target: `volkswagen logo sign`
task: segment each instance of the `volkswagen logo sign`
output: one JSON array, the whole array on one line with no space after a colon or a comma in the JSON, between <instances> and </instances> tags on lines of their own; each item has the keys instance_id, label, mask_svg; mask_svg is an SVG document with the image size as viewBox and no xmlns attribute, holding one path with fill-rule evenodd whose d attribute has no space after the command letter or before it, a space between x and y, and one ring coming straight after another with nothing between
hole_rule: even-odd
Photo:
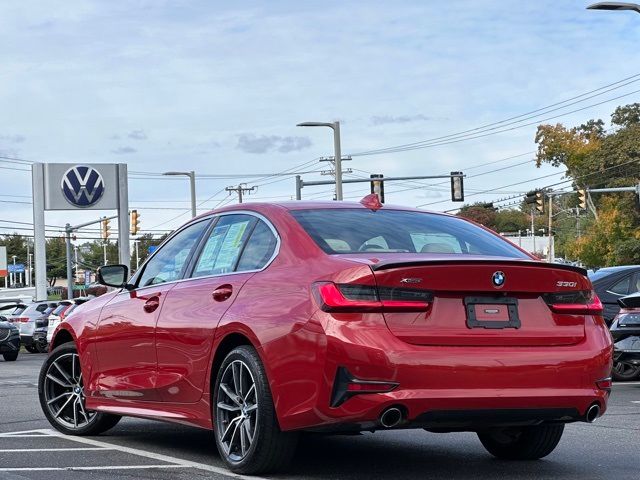
<instances>
[{"instance_id":1,"label":"volkswagen logo sign","mask_svg":"<svg viewBox=\"0 0 640 480\"><path fill-rule=\"evenodd\" d=\"M67 170L62 178L61 187L63 195L68 202L76 207L84 208L89 207L95 204L100 200L104 193L104 182L100 173L92 167L80 165L77 165Z\"/></svg>"},{"instance_id":2,"label":"volkswagen logo sign","mask_svg":"<svg viewBox=\"0 0 640 480\"><path fill-rule=\"evenodd\" d=\"M505 273L501 271L497 271L493 273L492 277L492 281L493 285L495 288L499 288L503 287L506 279Z\"/></svg>"}]
</instances>

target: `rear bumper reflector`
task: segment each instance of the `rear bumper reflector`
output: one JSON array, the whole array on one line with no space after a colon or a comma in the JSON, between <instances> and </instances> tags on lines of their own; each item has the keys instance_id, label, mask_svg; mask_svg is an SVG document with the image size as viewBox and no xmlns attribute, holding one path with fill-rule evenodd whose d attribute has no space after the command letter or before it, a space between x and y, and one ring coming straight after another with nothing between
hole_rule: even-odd
<instances>
[{"instance_id":1,"label":"rear bumper reflector","mask_svg":"<svg viewBox=\"0 0 640 480\"><path fill-rule=\"evenodd\" d=\"M341 405L350 398L355 395L373 393L384 393L392 391L399 386L399 382L363 380L353 377L347 369L341 366L337 370L331 397L331 402L330 406L335 408Z\"/></svg>"}]
</instances>

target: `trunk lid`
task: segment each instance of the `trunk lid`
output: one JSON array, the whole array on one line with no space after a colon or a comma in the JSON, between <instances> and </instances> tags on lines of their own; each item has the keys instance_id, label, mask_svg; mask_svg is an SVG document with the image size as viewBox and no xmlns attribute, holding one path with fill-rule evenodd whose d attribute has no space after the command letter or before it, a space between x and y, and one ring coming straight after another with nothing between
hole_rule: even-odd
<instances>
[{"instance_id":1,"label":"trunk lid","mask_svg":"<svg viewBox=\"0 0 640 480\"><path fill-rule=\"evenodd\" d=\"M394 335L408 343L419 345L478 346L554 346L576 344L585 337L585 312L576 310L573 299L591 292L591 285L584 270L576 267L524 260L503 259L449 258L440 257L427 259L378 259L370 264L379 288L407 288L432 292L432 300L426 312L385 311L384 317L388 327Z\"/></svg>"}]
</instances>

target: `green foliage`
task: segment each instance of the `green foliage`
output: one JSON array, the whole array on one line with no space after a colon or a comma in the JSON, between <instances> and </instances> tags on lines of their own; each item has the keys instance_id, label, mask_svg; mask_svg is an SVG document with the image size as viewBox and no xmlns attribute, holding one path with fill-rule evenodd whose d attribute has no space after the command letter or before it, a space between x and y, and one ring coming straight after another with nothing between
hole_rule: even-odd
<instances>
[{"instance_id":1,"label":"green foliage","mask_svg":"<svg viewBox=\"0 0 640 480\"><path fill-rule=\"evenodd\" d=\"M567 177L574 179L574 188L599 188L637 185L640 181L640 102L616 108L611 117L611 124L617 129L610 133L605 133L603 120L591 120L578 127L568 128L560 124L539 126L535 138L538 148L536 161L538 167L543 163L567 168ZM598 218L590 218L587 223L578 221L583 236L577 236L575 213L559 214L554 223L558 226L556 252L569 258L578 259L589 266L604 266L635 263L640 265L640 213L635 195L631 193L601 194L593 193L592 198L598 213ZM572 198L562 202L561 208L576 207L576 199Z\"/></svg>"},{"instance_id":2,"label":"green foliage","mask_svg":"<svg viewBox=\"0 0 640 480\"><path fill-rule=\"evenodd\" d=\"M7 246L7 259L8 263L13 263L12 255L16 255L16 263L21 263L26 265L28 261L27 258L27 241L25 237L17 233L7 234L0 237L0 246Z\"/></svg>"},{"instance_id":3,"label":"green foliage","mask_svg":"<svg viewBox=\"0 0 640 480\"><path fill-rule=\"evenodd\" d=\"M510 209L497 211L496 209L486 204L480 203L476 203L471 205L464 205L456 215L472 220L497 232L504 233L510 232L511 233L520 231L524 233L526 230L531 228L531 216L520 210L514 209ZM544 220L540 217L536 217L536 229L544 225Z\"/></svg>"},{"instance_id":4,"label":"green foliage","mask_svg":"<svg viewBox=\"0 0 640 480\"><path fill-rule=\"evenodd\" d=\"M51 238L46 241L47 271L47 277L51 286L54 284L57 278L66 278L66 245L64 237L57 237L55 238Z\"/></svg>"},{"instance_id":5,"label":"green foliage","mask_svg":"<svg viewBox=\"0 0 640 480\"><path fill-rule=\"evenodd\" d=\"M636 103L617 107L611 117L611 123L614 125L625 128L640 125L640 103Z\"/></svg>"}]
</instances>

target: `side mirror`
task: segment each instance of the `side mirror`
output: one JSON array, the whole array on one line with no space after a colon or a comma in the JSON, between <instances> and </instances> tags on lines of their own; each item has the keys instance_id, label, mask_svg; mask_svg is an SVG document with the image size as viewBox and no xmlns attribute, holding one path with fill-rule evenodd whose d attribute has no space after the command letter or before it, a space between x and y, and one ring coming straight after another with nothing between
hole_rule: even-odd
<instances>
[{"instance_id":1,"label":"side mirror","mask_svg":"<svg viewBox=\"0 0 640 480\"><path fill-rule=\"evenodd\" d=\"M115 264L117 265L107 265L99 267L97 271L97 279L100 284L107 286L118 288L125 288L131 291L132 286L127 283L128 275L128 267L124 265Z\"/></svg>"}]
</instances>

